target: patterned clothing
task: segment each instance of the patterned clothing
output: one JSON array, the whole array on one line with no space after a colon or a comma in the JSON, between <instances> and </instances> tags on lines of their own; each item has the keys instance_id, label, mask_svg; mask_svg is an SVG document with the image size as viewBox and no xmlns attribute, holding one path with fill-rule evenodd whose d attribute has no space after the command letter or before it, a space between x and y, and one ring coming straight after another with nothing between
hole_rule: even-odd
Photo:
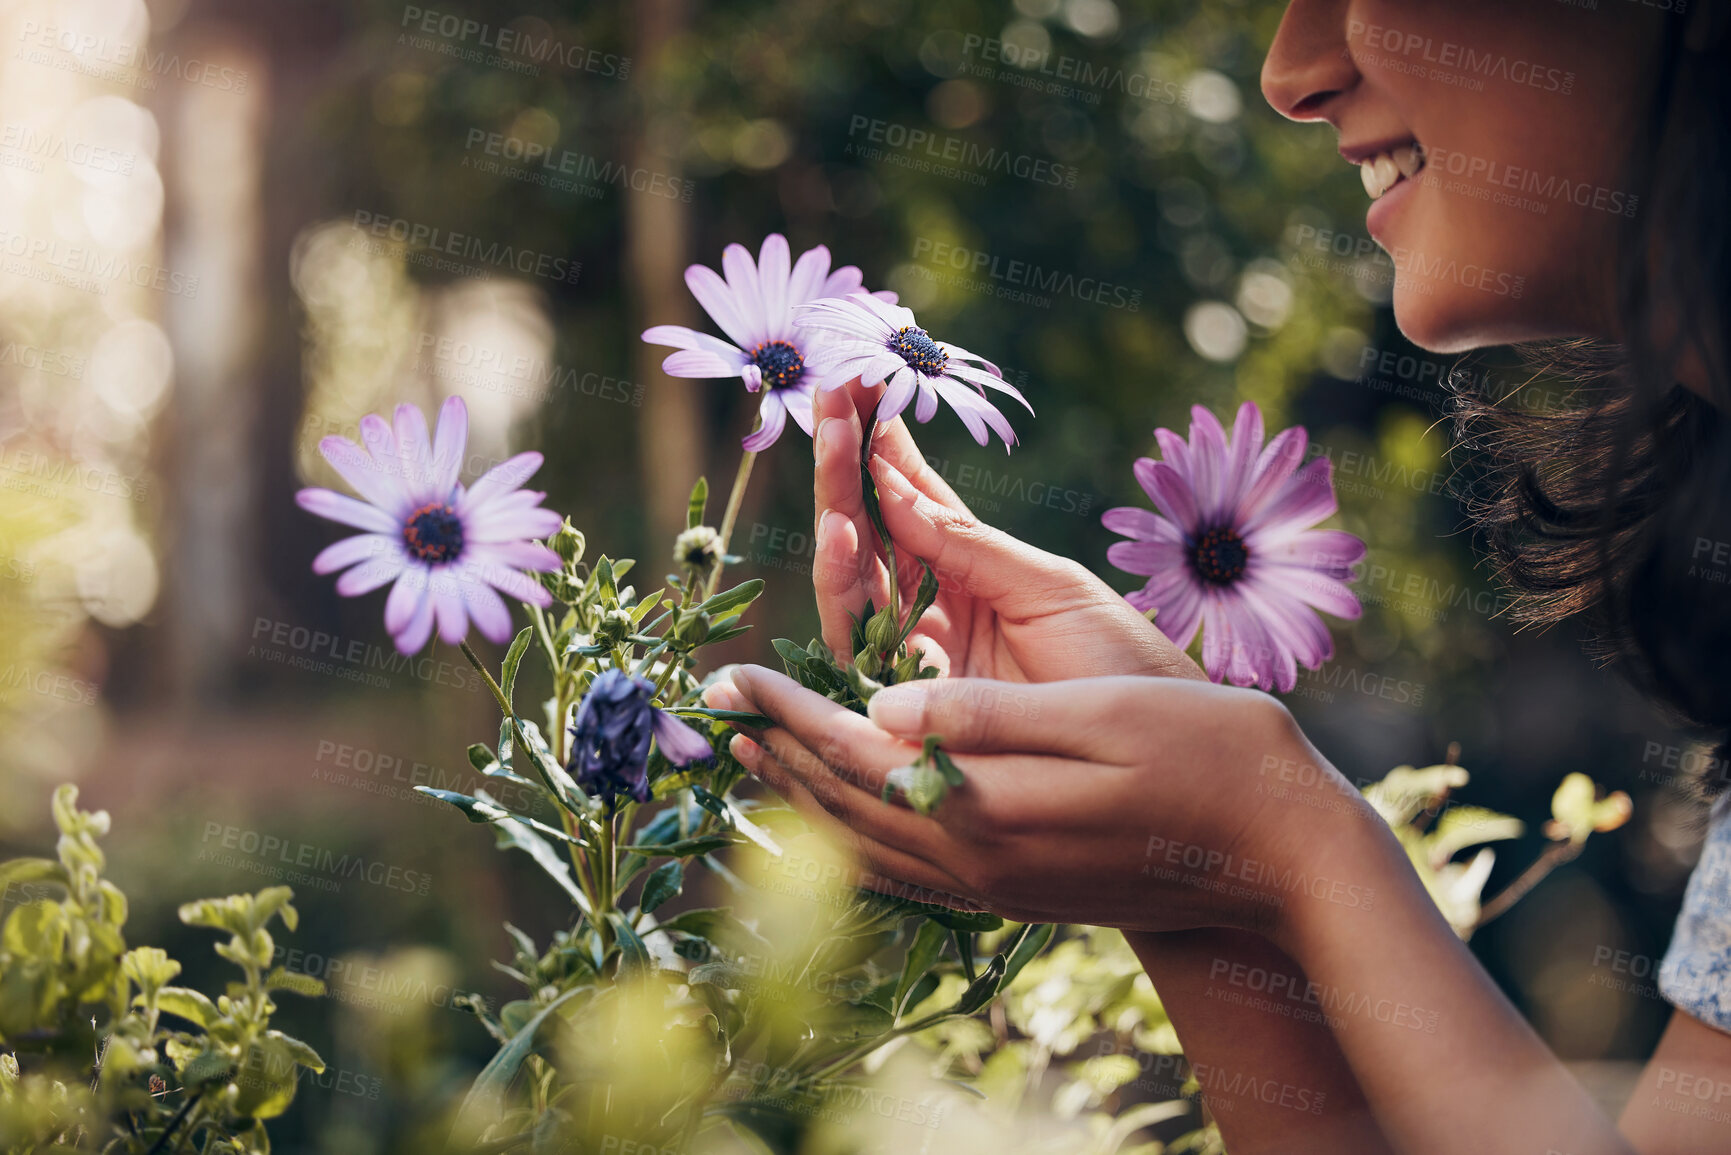
<instances>
[{"instance_id":1,"label":"patterned clothing","mask_svg":"<svg viewBox=\"0 0 1731 1155\"><path fill-rule=\"evenodd\" d=\"M1731 795L1715 806L1701 859L1690 877L1669 950L1662 963L1659 976L1659 991L1668 1002L1708 1025L1731 1033Z\"/></svg>"}]
</instances>

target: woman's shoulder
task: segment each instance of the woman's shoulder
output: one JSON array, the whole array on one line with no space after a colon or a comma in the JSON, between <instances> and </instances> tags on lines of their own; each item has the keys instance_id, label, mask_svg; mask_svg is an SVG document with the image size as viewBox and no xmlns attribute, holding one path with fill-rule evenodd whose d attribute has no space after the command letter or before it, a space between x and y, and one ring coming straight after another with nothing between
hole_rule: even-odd
<instances>
[{"instance_id":1,"label":"woman's shoulder","mask_svg":"<svg viewBox=\"0 0 1731 1155\"><path fill-rule=\"evenodd\" d=\"M1696 1018L1723 1031L1731 1032L1731 795L1721 795L1713 809L1701 858L1690 878L1669 949L1660 968L1659 987L1664 999Z\"/></svg>"}]
</instances>

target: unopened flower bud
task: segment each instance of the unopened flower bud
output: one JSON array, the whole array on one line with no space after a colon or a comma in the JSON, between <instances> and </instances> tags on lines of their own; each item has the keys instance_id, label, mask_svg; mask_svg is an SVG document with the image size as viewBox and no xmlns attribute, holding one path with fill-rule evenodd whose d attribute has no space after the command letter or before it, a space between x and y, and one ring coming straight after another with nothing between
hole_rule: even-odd
<instances>
[{"instance_id":1,"label":"unopened flower bud","mask_svg":"<svg viewBox=\"0 0 1731 1155\"><path fill-rule=\"evenodd\" d=\"M862 674L868 677L876 677L882 669L882 663L877 654L869 649L856 655L853 662L854 667Z\"/></svg>"},{"instance_id":2,"label":"unopened flower bud","mask_svg":"<svg viewBox=\"0 0 1731 1155\"><path fill-rule=\"evenodd\" d=\"M677 564L702 571L709 569L719 561L721 556L721 540L718 531L708 526L700 526L681 532L676 539L674 550L674 559Z\"/></svg>"},{"instance_id":3,"label":"unopened flower bud","mask_svg":"<svg viewBox=\"0 0 1731 1155\"><path fill-rule=\"evenodd\" d=\"M912 808L922 815L929 815L943 799L947 791L947 785L942 774L933 766L922 760L913 764L893 769L885 776L884 797L886 801L897 792L903 794Z\"/></svg>"},{"instance_id":4,"label":"unopened flower bud","mask_svg":"<svg viewBox=\"0 0 1731 1155\"><path fill-rule=\"evenodd\" d=\"M585 547L585 539L583 534L575 529L567 519L551 540L551 547L567 565L575 563L583 554Z\"/></svg>"},{"instance_id":5,"label":"unopened flower bud","mask_svg":"<svg viewBox=\"0 0 1731 1155\"><path fill-rule=\"evenodd\" d=\"M885 607L877 612L867 623L864 632L866 643L879 654L887 654L896 646L900 631L898 623L889 608Z\"/></svg>"},{"instance_id":6,"label":"unopened flower bud","mask_svg":"<svg viewBox=\"0 0 1731 1155\"><path fill-rule=\"evenodd\" d=\"M708 614L699 611L687 616L682 615L674 630L675 637L681 642L693 646L701 644L709 635L711 627L711 620Z\"/></svg>"},{"instance_id":7,"label":"unopened flower bud","mask_svg":"<svg viewBox=\"0 0 1731 1155\"><path fill-rule=\"evenodd\" d=\"M615 645L624 640L632 631L635 624L631 614L623 609L613 609L603 613L595 632L597 641L606 645Z\"/></svg>"}]
</instances>

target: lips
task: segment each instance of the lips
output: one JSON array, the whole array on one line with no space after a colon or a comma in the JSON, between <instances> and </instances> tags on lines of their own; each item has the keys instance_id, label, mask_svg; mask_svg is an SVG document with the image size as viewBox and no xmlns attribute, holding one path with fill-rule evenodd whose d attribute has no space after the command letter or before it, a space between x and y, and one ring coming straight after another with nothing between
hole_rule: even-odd
<instances>
[{"instance_id":1,"label":"lips","mask_svg":"<svg viewBox=\"0 0 1731 1155\"><path fill-rule=\"evenodd\" d=\"M1366 191L1373 200L1379 199L1396 186L1421 171L1425 163L1422 149L1414 140L1401 145L1365 156L1358 160L1362 181Z\"/></svg>"}]
</instances>

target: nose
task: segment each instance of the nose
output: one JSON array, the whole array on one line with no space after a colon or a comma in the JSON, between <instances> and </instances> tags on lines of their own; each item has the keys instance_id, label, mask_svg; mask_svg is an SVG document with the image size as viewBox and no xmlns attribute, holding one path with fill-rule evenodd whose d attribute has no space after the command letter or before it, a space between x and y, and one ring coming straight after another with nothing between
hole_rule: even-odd
<instances>
[{"instance_id":1,"label":"nose","mask_svg":"<svg viewBox=\"0 0 1731 1155\"><path fill-rule=\"evenodd\" d=\"M1285 12L1262 69L1261 85L1265 98L1276 111L1290 119L1300 121L1331 120L1336 99L1352 89L1361 77L1348 50L1347 36L1349 0L1292 0Z\"/></svg>"}]
</instances>

